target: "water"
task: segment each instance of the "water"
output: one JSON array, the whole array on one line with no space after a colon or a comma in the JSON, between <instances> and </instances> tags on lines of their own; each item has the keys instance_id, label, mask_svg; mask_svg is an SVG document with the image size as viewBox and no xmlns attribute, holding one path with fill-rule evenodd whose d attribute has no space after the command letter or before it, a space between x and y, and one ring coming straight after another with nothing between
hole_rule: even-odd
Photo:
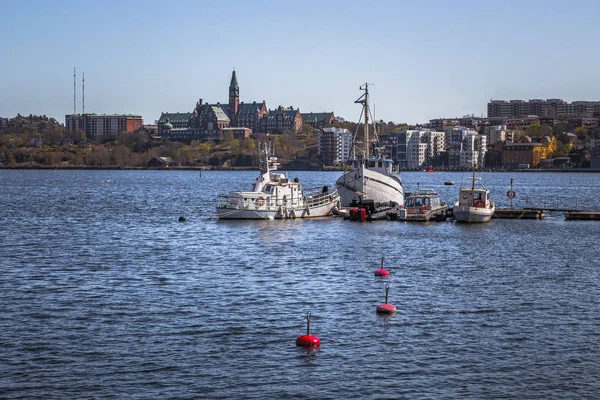
<instances>
[{"instance_id":1,"label":"water","mask_svg":"<svg viewBox=\"0 0 600 400\"><path fill-rule=\"evenodd\" d=\"M496 220L483 224L377 222L361 224L338 219L278 221L217 221L214 215L215 194L249 186L257 172L188 171L0 171L0 398L93 398L362 398L595 398L600 389L600 311L598 222L565 221L561 213L550 213L544 221ZM516 202L553 202L565 206L577 202L579 208L599 210L600 179L595 174L559 174L515 173ZM403 173L405 189L434 188L450 203L456 201L460 183L469 173ZM487 173L482 178L500 207L508 206L509 174ZM305 313L312 311L311 332L322 339L320 352L295 347L295 338L305 333ZM339 174L335 172L294 172L307 187L334 183ZM375 308L385 300L385 283L390 283L390 301L399 311L390 317L376 315ZM392 276L384 281L373 276L383 254ZM455 180L456 186L443 186L445 180Z\"/></svg>"}]
</instances>

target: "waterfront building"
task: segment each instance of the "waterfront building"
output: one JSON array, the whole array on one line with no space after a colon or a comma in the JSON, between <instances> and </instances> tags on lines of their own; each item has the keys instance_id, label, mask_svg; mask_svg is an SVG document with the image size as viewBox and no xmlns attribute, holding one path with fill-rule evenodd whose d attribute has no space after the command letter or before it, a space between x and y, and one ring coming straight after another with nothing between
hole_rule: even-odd
<instances>
[{"instance_id":1,"label":"waterfront building","mask_svg":"<svg viewBox=\"0 0 600 400\"><path fill-rule=\"evenodd\" d=\"M9 118L4 118L0 117L0 129L4 129L8 127L10 120Z\"/></svg>"},{"instance_id":2,"label":"waterfront building","mask_svg":"<svg viewBox=\"0 0 600 400\"><path fill-rule=\"evenodd\" d=\"M342 128L322 128L318 134L318 154L322 159L323 165L335 166L344 164L351 156L353 134L348 129Z\"/></svg>"},{"instance_id":3,"label":"waterfront building","mask_svg":"<svg viewBox=\"0 0 600 400\"><path fill-rule=\"evenodd\" d=\"M65 126L67 131L74 133L80 130L84 132L88 138L116 139L121 132L132 132L142 127L143 121L141 115L125 114L89 114L71 114L65 116Z\"/></svg>"},{"instance_id":4,"label":"waterfront building","mask_svg":"<svg viewBox=\"0 0 600 400\"><path fill-rule=\"evenodd\" d=\"M280 133L289 132L298 133L302 131L302 117L298 109L279 107L273 111L268 109L265 101L240 102L240 91L236 73L234 69L229 86L229 98L227 103L205 103L200 98L191 113L162 113L157 123L159 135L174 140L222 139L224 129L233 128L240 128L236 132L242 132L245 136L248 129L254 134L264 133Z\"/></svg>"},{"instance_id":5,"label":"waterfront building","mask_svg":"<svg viewBox=\"0 0 600 400\"><path fill-rule=\"evenodd\" d=\"M307 124L311 126L315 129L319 129L330 126L335 121L335 117L333 112L329 112L317 113L310 112L308 113L301 113L302 119L304 124Z\"/></svg>"},{"instance_id":6,"label":"waterfront building","mask_svg":"<svg viewBox=\"0 0 600 400\"><path fill-rule=\"evenodd\" d=\"M509 144L505 144L502 149L502 164L504 168L512 169L517 168L521 165L525 165L534 167L539 165L541 159L545 158L545 153L543 143L511 143Z\"/></svg>"},{"instance_id":7,"label":"waterfront building","mask_svg":"<svg viewBox=\"0 0 600 400\"><path fill-rule=\"evenodd\" d=\"M531 115L535 115L539 117L545 117L562 119L570 117L582 117L591 118L600 115L600 101L576 101L569 103L561 99L532 99L527 101L521 100L490 100L487 106L487 114L488 118L501 117L507 118L524 117Z\"/></svg>"},{"instance_id":8,"label":"waterfront building","mask_svg":"<svg viewBox=\"0 0 600 400\"><path fill-rule=\"evenodd\" d=\"M263 118L261 119L260 130L261 133L298 133L302 132L303 120L299 109L293 109L293 107L284 107L280 106L275 110L269 110L268 114Z\"/></svg>"},{"instance_id":9,"label":"waterfront building","mask_svg":"<svg viewBox=\"0 0 600 400\"><path fill-rule=\"evenodd\" d=\"M462 127L457 127L452 132L449 154L449 165L452 167L464 168L481 167L485 166L485 156L487 149L487 136L478 134L474 129Z\"/></svg>"},{"instance_id":10,"label":"waterfront building","mask_svg":"<svg viewBox=\"0 0 600 400\"><path fill-rule=\"evenodd\" d=\"M406 130L402 129L395 132L397 146L396 155L396 159L401 169L416 169L431 164L436 164L445 149L445 133L425 129Z\"/></svg>"}]
</instances>

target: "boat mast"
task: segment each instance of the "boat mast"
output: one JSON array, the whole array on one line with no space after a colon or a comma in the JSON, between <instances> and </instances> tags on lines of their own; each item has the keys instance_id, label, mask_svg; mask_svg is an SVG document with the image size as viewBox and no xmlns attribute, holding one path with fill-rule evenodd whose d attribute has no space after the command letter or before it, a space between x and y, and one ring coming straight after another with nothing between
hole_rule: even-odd
<instances>
[{"instance_id":1,"label":"boat mast","mask_svg":"<svg viewBox=\"0 0 600 400\"><path fill-rule=\"evenodd\" d=\"M368 159L369 155L369 133L368 129L369 125L369 117L368 94L368 83L364 83L366 84L360 86L360 90L364 90L365 92L359 99L354 102L363 105L363 111L365 119L364 124L364 147L363 151L364 159Z\"/></svg>"},{"instance_id":2,"label":"boat mast","mask_svg":"<svg viewBox=\"0 0 600 400\"><path fill-rule=\"evenodd\" d=\"M370 144L369 139L369 116L368 93L368 85L369 84L365 83L365 98L364 103L365 121L364 130L365 152L365 156L364 157L366 161L369 157Z\"/></svg>"}]
</instances>

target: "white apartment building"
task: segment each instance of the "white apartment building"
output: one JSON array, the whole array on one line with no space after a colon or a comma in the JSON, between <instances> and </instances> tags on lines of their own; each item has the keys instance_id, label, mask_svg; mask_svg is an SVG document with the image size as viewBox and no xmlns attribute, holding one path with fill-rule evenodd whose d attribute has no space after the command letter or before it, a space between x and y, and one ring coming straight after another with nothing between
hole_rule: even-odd
<instances>
[{"instance_id":1,"label":"white apartment building","mask_svg":"<svg viewBox=\"0 0 600 400\"><path fill-rule=\"evenodd\" d=\"M352 147L352 143L353 135L349 130L341 128L324 128L319 131L318 136L318 153L321 157L324 165L338 165L343 164L350 158Z\"/></svg>"},{"instance_id":2,"label":"white apartment building","mask_svg":"<svg viewBox=\"0 0 600 400\"><path fill-rule=\"evenodd\" d=\"M512 130L508 130L506 125L498 125L494 126L489 126L485 128L485 133L487 138L487 142L490 147L496 143L500 141L506 142L510 142L510 143L514 142L514 136L515 132Z\"/></svg>"},{"instance_id":3,"label":"white apartment building","mask_svg":"<svg viewBox=\"0 0 600 400\"><path fill-rule=\"evenodd\" d=\"M408 169L413 169L422 167L431 163L434 158L439 157L441 152L444 151L444 132L439 132L428 130L400 130L396 132L397 136L397 160L401 168Z\"/></svg>"},{"instance_id":4,"label":"white apartment building","mask_svg":"<svg viewBox=\"0 0 600 400\"><path fill-rule=\"evenodd\" d=\"M449 159L450 166L462 168L471 168L472 166L483 167L484 163L485 154L487 150L487 137L484 135L479 135L475 130L462 127L456 127L452 133L452 141L450 146Z\"/></svg>"}]
</instances>

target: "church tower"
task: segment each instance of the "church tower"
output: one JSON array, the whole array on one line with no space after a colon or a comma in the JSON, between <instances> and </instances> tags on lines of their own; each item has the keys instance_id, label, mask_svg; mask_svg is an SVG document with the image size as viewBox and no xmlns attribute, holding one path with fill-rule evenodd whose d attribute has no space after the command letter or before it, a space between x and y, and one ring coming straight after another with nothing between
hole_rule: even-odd
<instances>
[{"instance_id":1,"label":"church tower","mask_svg":"<svg viewBox=\"0 0 600 400\"><path fill-rule=\"evenodd\" d=\"M239 106L239 88L235 70L233 70L231 81L229 89L229 116L232 124L236 118Z\"/></svg>"}]
</instances>

